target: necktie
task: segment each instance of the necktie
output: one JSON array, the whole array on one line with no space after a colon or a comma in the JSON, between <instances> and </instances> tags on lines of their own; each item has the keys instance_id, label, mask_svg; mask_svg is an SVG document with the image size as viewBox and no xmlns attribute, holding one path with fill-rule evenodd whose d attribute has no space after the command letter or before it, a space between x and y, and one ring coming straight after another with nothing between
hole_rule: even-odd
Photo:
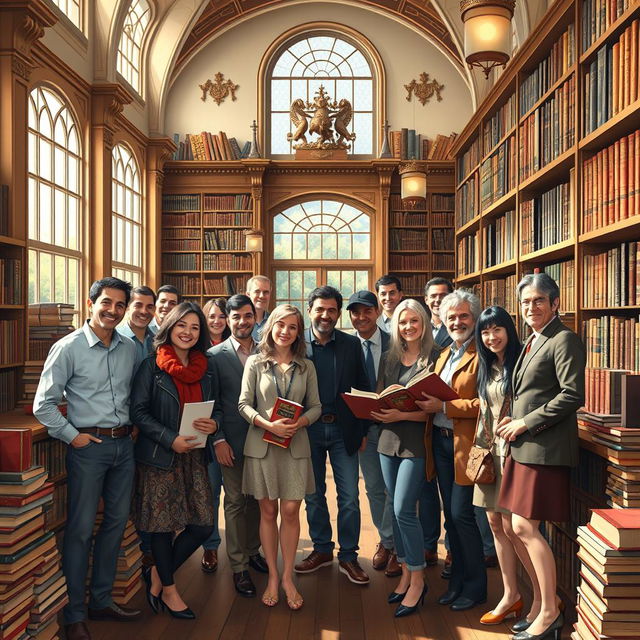
<instances>
[{"instance_id":1,"label":"necktie","mask_svg":"<svg viewBox=\"0 0 640 640\"><path fill-rule=\"evenodd\" d=\"M375 390L376 386L376 379L374 359L372 351L372 342L369 340L365 340L364 343L366 347L365 356L365 364L372 390Z\"/></svg>"},{"instance_id":2,"label":"necktie","mask_svg":"<svg viewBox=\"0 0 640 640\"><path fill-rule=\"evenodd\" d=\"M527 344L526 347L525 351L527 355L530 351L532 346L533 340L532 338Z\"/></svg>"}]
</instances>

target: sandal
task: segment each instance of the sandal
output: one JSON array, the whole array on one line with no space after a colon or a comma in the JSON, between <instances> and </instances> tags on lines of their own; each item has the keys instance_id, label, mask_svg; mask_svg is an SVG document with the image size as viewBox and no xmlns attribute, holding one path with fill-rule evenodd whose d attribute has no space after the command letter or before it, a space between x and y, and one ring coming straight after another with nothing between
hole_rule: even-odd
<instances>
[{"instance_id":1,"label":"sandal","mask_svg":"<svg viewBox=\"0 0 640 640\"><path fill-rule=\"evenodd\" d=\"M287 602L288 606L292 611L296 611L302 608L304 601L302 597L298 592L292 600L287 595Z\"/></svg>"},{"instance_id":2,"label":"sandal","mask_svg":"<svg viewBox=\"0 0 640 640\"><path fill-rule=\"evenodd\" d=\"M279 600L277 595L273 595L266 591L265 591L262 597L262 602L265 606L269 607L273 607L277 604Z\"/></svg>"}]
</instances>

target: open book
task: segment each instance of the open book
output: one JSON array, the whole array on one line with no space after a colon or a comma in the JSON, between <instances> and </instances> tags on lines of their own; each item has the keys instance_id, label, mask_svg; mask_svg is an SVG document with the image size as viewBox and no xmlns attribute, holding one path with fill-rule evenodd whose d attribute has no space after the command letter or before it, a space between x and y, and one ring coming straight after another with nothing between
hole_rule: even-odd
<instances>
[{"instance_id":1,"label":"open book","mask_svg":"<svg viewBox=\"0 0 640 640\"><path fill-rule=\"evenodd\" d=\"M435 373L425 369L412 378L407 387L397 384L391 385L379 393L363 391L352 388L350 392L341 394L346 404L357 418L371 420L371 411L378 411L382 408L395 408L401 411L416 411L421 409L415 404L415 399L423 400L423 392L444 401L454 400L459 398L458 394Z\"/></svg>"}]
</instances>

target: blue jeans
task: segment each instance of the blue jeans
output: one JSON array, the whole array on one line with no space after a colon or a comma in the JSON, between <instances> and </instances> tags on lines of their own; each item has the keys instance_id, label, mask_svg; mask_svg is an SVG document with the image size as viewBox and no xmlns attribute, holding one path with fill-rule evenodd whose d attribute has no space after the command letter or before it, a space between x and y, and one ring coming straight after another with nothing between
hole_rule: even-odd
<instances>
[{"instance_id":1,"label":"blue jeans","mask_svg":"<svg viewBox=\"0 0 640 640\"><path fill-rule=\"evenodd\" d=\"M385 549L393 550L394 546L392 518L393 512L392 502L387 492L381 468L379 455L377 450L379 435L379 425L374 424L368 429L366 450L358 453L360 466L364 480L366 492L374 525L378 532L380 541Z\"/></svg>"},{"instance_id":2,"label":"blue jeans","mask_svg":"<svg viewBox=\"0 0 640 640\"><path fill-rule=\"evenodd\" d=\"M337 524L339 549L338 556L339 561L348 562L357 559L357 554L361 520L359 504L358 477L358 455L350 455L346 452L341 427L335 423L328 424L317 422L308 427L311 450L311 458L316 488L316 492L305 496L308 525L315 551L322 553L331 553L335 546L332 540L332 531L326 497L326 457L328 453L334 476L337 492L338 511Z\"/></svg>"},{"instance_id":3,"label":"blue jeans","mask_svg":"<svg viewBox=\"0 0 640 640\"><path fill-rule=\"evenodd\" d=\"M476 523L482 539L484 556L491 556L496 554L494 539L487 519L486 510L482 507L474 506L474 511ZM447 551L450 551L448 535L445 535L444 545Z\"/></svg>"},{"instance_id":4,"label":"blue jeans","mask_svg":"<svg viewBox=\"0 0 640 640\"><path fill-rule=\"evenodd\" d=\"M452 560L451 570L452 574L449 585L449 590L456 592L461 596L477 601L485 600L487 593L487 580L482 541L476 522L472 501L473 495L473 487L455 483L453 436L442 436L439 427L433 427L433 452L445 519L445 525L449 538Z\"/></svg>"},{"instance_id":5,"label":"blue jeans","mask_svg":"<svg viewBox=\"0 0 640 640\"><path fill-rule=\"evenodd\" d=\"M402 458L380 454L380 462L387 490L392 499L393 505L393 525L395 546L399 562L406 563L406 567L411 571L422 570L425 566L425 562L423 541L424 537L421 525L418 518L416 506L425 481L425 458Z\"/></svg>"},{"instance_id":6,"label":"blue jeans","mask_svg":"<svg viewBox=\"0 0 640 640\"><path fill-rule=\"evenodd\" d=\"M436 552L441 530L441 514L440 497L438 491L437 478L430 481L425 481L418 502L418 513L424 536L423 545L425 551Z\"/></svg>"},{"instance_id":7,"label":"blue jeans","mask_svg":"<svg viewBox=\"0 0 640 640\"><path fill-rule=\"evenodd\" d=\"M213 532L206 541L202 545L205 550L217 550L221 542L219 530L219 509L221 490L223 484L221 466L215 458L208 464L208 473L213 495L214 525Z\"/></svg>"},{"instance_id":8,"label":"blue jeans","mask_svg":"<svg viewBox=\"0 0 640 640\"><path fill-rule=\"evenodd\" d=\"M66 578L69 602L64 609L64 625L85 620L85 587L93 529L100 496L104 501L104 518L96 535L93 550L93 567L90 585L89 608L98 609L109 607L112 603L111 593L122 537L129 515L135 468L132 440L128 437L117 439L102 437L102 443L92 442L83 448L77 449L69 445L66 456L67 480L67 523L64 537L62 557L63 572Z\"/></svg>"}]
</instances>

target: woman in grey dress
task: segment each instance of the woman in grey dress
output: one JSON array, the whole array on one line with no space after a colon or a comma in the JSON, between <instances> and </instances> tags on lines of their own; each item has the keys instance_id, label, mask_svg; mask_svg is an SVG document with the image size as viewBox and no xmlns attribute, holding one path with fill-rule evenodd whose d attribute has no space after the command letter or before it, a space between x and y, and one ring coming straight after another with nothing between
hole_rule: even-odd
<instances>
[{"instance_id":1,"label":"woman in grey dress","mask_svg":"<svg viewBox=\"0 0 640 640\"><path fill-rule=\"evenodd\" d=\"M284 304L277 307L268 318L258 348L258 354L248 358L244 371L238 408L241 414L250 424L244 449L243 492L253 496L259 501L261 517L260 524L260 539L269 571L268 584L261 601L268 607L278 603L278 581L277 554L279 541L283 558L282 585L290 609L297 610L303 606L303 600L293 583L293 569L300 532L299 509L304 496L315 491L310 455L310 447L306 427L320 417L321 410L315 366L305 356L304 324L300 311L293 306ZM272 420L272 413L279 397L300 404L302 413L297 419L283 418ZM288 445L283 446L265 441L264 436L277 440L290 439ZM278 511L281 517L280 533L277 524Z\"/></svg>"}]
</instances>

